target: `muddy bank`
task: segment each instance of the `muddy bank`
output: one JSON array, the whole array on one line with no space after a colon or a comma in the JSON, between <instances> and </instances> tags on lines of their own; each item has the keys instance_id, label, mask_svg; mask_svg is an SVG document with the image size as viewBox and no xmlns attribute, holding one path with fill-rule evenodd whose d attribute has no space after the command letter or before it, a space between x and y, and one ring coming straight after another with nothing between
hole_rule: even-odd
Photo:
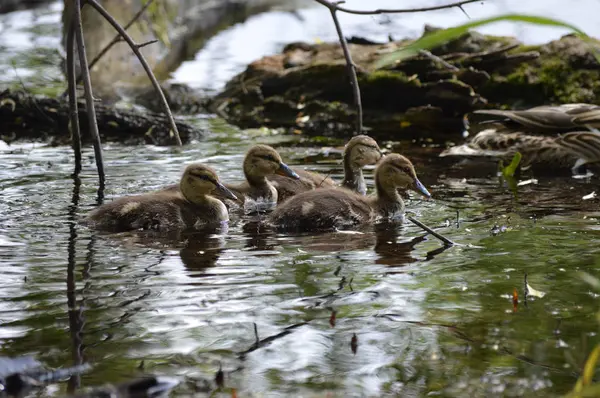
<instances>
[{"instance_id":1,"label":"muddy bank","mask_svg":"<svg viewBox=\"0 0 600 398\"><path fill-rule=\"evenodd\" d=\"M600 103L600 66L590 51L590 47L577 37L570 35L541 46L525 46L515 38L488 36L471 32L430 52L449 63L450 67L428 55L423 54L388 68L376 70L371 66L382 55L410 42L406 40L378 44L359 39L351 40L350 49L357 67L364 114L364 124L371 135L395 140L412 136L446 137L463 132L463 114L484 107L528 107L551 103L580 102ZM265 57L250 64L244 72L233 78L222 92L212 99L209 108L239 127L283 127L289 130L314 135L348 136L353 132L355 116L352 93L342 52L337 43L319 44L293 43L286 46L280 54ZM435 28L426 27L426 33Z\"/></svg>"}]
</instances>

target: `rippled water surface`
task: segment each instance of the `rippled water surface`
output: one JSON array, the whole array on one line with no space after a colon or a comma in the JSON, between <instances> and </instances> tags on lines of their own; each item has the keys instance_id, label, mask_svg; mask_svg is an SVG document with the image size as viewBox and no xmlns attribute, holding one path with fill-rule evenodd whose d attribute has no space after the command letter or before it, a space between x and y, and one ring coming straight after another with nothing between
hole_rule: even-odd
<instances>
[{"instance_id":1,"label":"rippled water surface","mask_svg":"<svg viewBox=\"0 0 600 398\"><path fill-rule=\"evenodd\" d=\"M211 394L219 367L225 372L225 387L237 389L237 396L558 396L572 389L587 355L598 341L598 292L581 278L581 271L599 277L600 239L598 200L582 198L598 189L598 179L549 178L536 174L537 184L521 185L514 194L495 175L496 165L466 167L436 159L439 149L408 143L383 145L414 160L421 180L435 196L430 202L414 196L406 205L418 218L460 244L448 249L413 225L377 225L359 234L339 233L311 235L275 234L264 228L259 217L235 217L225 232L178 237L152 236L133 233L110 235L96 233L79 222L99 201L92 150L85 151L85 165L80 184L72 179L73 160L70 148L27 144L0 148L0 356L32 355L52 369L85 361L95 366L79 380L82 387L121 381L145 373L175 376L182 381L172 395ZM274 144L288 163L341 177L341 143L301 143L298 138L257 131L241 132L214 118L199 119L212 134L205 140L178 148L104 146L108 182L104 200L158 189L177 180L185 164L198 160L214 166L224 181L242 181L242 157L251 142ZM174 74L175 79L205 88L217 88L254 58L277 51L287 41L335 38L328 14L313 9L295 14L271 12L224 31ZM0 17L4 38L1 84L62 84L58 58L60 7L59 1L50 7ZM347 35L364 34L379 40L392 29L400 36L418 34L424 22L445 25L461 22L465 16L455 9L438 17L394 17L389 24L385 18L344 16ZM475 5L468 9L473 18L505 11L539 12L542 7L590 29L590 1L577 1L581 7L553 8L545 2L506 2L495 2L483 15ZM547 31L516 28L513 33L532 43L559 36L537 36ZM78 384L76 378L45 390L39 395L58 396ZM530 286L540 292L525 298L525 276ZM253 45L246 45L242 37L254 37ZM377 1L379 7L391 7L390 1Z\"/></svg>"},{"instance_id":2,"label":"rippled water surface","mask_svg":"<svg viewBox=\"0 0 600 398\"><path fill-rule=\"evenodd\" d=\"M432 392L446 396L483 395L556 394L571 389L586 353L596 341L597 293L578 276L580 270L597 276L600 237L595 200L583 201L582 196L595 190L596 181L538 178L539 184L519 187L516 197L490 174L464 179L464 170L431 162L432 151L406 145L389 148L412 155L422 180L435 195L431 202L414 197L407 205L424 221L463 245L440 251L441 244L412 225L375 227L360 234L285 235L267 232L256 218L236 218L223 234L189 236L182 241L131 233L112 235L97 234L77 222L97 204L96 181L89 151L77 199L77 186L71 178L72 160L70 148L27 145L6 149L0 154L1 218L0 224L1 355L33 354L50 367L64 366L83 359L96 365L81 381L86 386L125 379L146 372L182 377L178 392L206 391L221 365L226 375L226 386L235 388L240 396L264 393L270 396L381 395L388 393L417 396ZM208 121L218 133L206 142L191 144L180 151L171 148L105 146L108 187L105 199L152 190L177 180L183 164L196 159L214 166L225 181L241 180L240 164L249 140L274 144L290 164L304 164L312 170L334 170L333 178L341 178L339 146L301 147L286 137L224 131L218 120ZM546 295L524 299L524 278L527 273L530 286ZM515 288L520 299L517 306L511 297Z\"/></svg>"}]
</instances>

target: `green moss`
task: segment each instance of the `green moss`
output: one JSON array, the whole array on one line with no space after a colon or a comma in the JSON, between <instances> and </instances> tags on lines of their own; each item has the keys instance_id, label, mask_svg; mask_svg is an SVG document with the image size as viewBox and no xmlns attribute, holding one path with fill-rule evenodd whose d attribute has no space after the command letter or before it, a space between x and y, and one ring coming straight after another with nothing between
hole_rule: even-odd
<instances>
[{"instance_id":1,"label":"green moss","mask_svg":"<svg viewBox=\"0 0 600 398\"><path fill-rule=\"evenodd\" d=\"M599 88L599 84L600 72L596 70L576 69L560 58L551 58L543 62L538 75L539 82L546 96L554 102L562 103L595 102L600 93Z\"/></svg>"},{"instance_id":2,"label":"green moss","mask_svg":"<svg viewBox=\"0 0 600 398\"><path fill-rule=\"evenodd\" d=\"M492 79L482 88L481 93L493 103L504 104L510 103L514 106L521 107L535 106L546 103L565 103L582 102L597 103L600 95L600 71L573 67L569 59L558 56L545 55L535 62L521 64L511 73L505 76L497 74L492 75Z\"/></svg>"},{"instance_id":3,"label":"green moss","mask_svg":"<svg viewBox=\"0 0 600 398\"><path fill-rule=\"evenodd\" d=\"M514 54L518 53L523 53L531 51L540 51L541 47L541 45L521 45L513 49L509 52Z\"/></svg>"},{"instance_id":4,"label":"green moss","mask_svg":"<svg viewBox=\"0 0 600 398\"><path fill-rule=\"evenodd\" d=\"M418 86L420 86L420 82L417 78L407 76L402 72L386 70L378 70L371 73L363 75L359 78L359 84L363 85L374 84L387 84L391 83L396 84L408 84Z\"/></svg>"}]
</instances>

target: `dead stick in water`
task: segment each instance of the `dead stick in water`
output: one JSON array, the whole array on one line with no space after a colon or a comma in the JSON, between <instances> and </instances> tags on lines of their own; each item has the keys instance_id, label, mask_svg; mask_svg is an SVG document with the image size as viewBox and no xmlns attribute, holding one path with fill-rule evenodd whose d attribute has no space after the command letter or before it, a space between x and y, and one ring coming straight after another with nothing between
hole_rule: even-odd
<instances>
[{"instance_id":1,"label":"dead stick in water","mask_svg":"<svg viewBox=\"0 0 600 398\"><path fill-rule=\"evenodd\" d=\"M66 46L67 58L67 72L69 103L69 108L70 128L72 139L72 144L75 160L75 165L74 176L78 176L82 168L81 139L78 108L76 88L75 70L74 49L75 22L72 17L68 29Z\"/></svg>"},{"instance_id":2,"label":"dead stick in water","mask_svg":"<svg viewBox=\"0 0 600 398\"><path fill-rule=\"evenodd\" d=\"M86 3L95 8L97 12L101 14L114 28L128 44L139 60L147 74L159 96L163 107L163 109L168 118L177 143L180 147L182 144L181 139L175 122L168 104L161 87L153 73L152 70L142 54L139 47L117 21L95 0L86 0Z\"/></svg>"},{"instance_id":3,"label":"dead stick in water","mask_svg":"<svg viewBox=\"0 0 600 398\"><path fill-rule=\"evenodd\" d=\"M413 223L424 230L438 239L443 242L445 246L454 246L456 243L449 239L438 233L432 229L414 218L409 216L408 219Z\"/></svg>"},{"instance_id":4,"label":"dead stick in water","mask_svg":"<svg viewBox=\"0 0 600 398\"><path fill-rule=\"evenodd\" d=\"M82 26L80 0L74 0L74 19L73 23L75 28L75 37L77 41L78 51L82 76L85 92L86 109L89 122L89 131L92 137L97 168L99 179L99 191L103 191L105 184L105 177L101 144L95 111L93 94L91 80L88 65Z\"/></svg>"}]
</instances>

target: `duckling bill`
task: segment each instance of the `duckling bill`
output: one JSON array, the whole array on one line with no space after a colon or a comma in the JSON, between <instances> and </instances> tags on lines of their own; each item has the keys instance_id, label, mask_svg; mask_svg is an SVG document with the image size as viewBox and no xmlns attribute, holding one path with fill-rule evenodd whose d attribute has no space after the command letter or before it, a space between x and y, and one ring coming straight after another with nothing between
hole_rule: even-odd
<instances>
[{"instance_id":1,"label":"duckling bill","mask_svg":"<svg viewBox=\"0 0 600 398\"><path fill-rule=\"evenodd\" d=\"M376 195L372 197L366 197L345 188L315 190L301 193L291 198L282 204L271 214L269 220L279 230L318 231L331 230L356 226L373 222L380 218L393 218L404 212L404 203L398 191L413 190L427 197L431 196L427 189L418 179L412 163L404 156L397 154L390 154L381 161L375 170Z\"/></svg>"},{"instance_id":2,"label":"duckling bill","mask_svg":"<svg viewBox=\"0 0 600 398\"><path fill-rule=\"evenodd\" d=\"M211 195L218 194L232 200L237 200L237 196L220 182L215 171L206 165L196 163L188 166L185 170L179 184L179 190L175 191L166 190L158 192L120 198L105 204L90 213L86 220L88 224L95 228L112 232L121 232L131 230L154 230L163 231L176 229L199 228L228 221L229 217L227 209L223 203Z\"/></svg>"}]
</instances>

